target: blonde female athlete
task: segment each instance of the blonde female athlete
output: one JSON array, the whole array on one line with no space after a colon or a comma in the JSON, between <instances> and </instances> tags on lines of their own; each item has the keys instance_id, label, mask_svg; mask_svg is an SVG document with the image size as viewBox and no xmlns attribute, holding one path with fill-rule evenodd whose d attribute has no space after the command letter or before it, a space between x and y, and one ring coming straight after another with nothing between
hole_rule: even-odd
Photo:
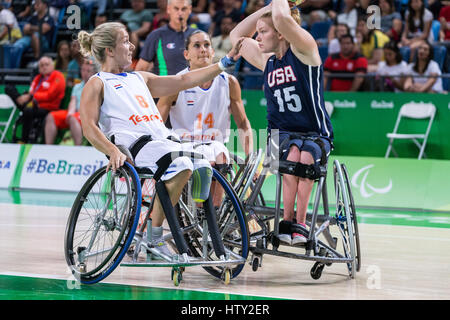
<instances>
[{"instance_id":1,"label":"blonde female athlete","mask_svg":"<svg viewBox=\"0 0 450 320\"><path fill-rule=\"evenodd\" d=\"M185 89L202 84L214 78L233 63L234 51L222 59L219 63L181 75L171 76L158 76L148 72L124 72L131 63L134 46L130 42L125 26L119 23L111 22L99 25L91 34L81 30L78 36L83 55L93 55L101 66L101 71L90 78L83 89L80 106L80 112L83 134L92 145L110 158L108 165L113 171L123 165L127 157L116 145L121 145L131 149L139 142L145 142L132 160L137 167L147 167L155 172L157 168L156 161L168 152L184 150L181 144L168 139L171 133L165 126L152 98L170 95ZM183 188L193 171L202 168L210 168L209 162L203 159L193 161L185 156L175 159L162 177L173 205L177 203ZM152 233L155 243L167 254L167 246L161 240L164 215L159 199L156 200L152 216Z\"/></svg>"},{"instance_id":2,"label":"blonde female athlete","mask_svg":"<svg viewBox=\"0 0 450 320\"><path fill-rule=\"evenodd\" d=\"M247 156L252 150L253 140L250 123L246 115L241 96L241 89L239 83L235 77L223 71L215 78L196 87L185 90L171 96L159 99L157 106L165 122L170 114L170 123L172 128L180 137L184 143L189 143L198 152L203 154L209 161L211 165L216 167L219 171L230 162L228 148L223 144L228 142L230 134L230 114L232 114L237 126L241 144ZM207 33L197 29L187 39L184 55L190 66L178 73L179 75L211 65L214 57L214 50L212 46L210 37ZM221 190L217 189L214 193L214 206L219 206L221 202ZM216 189L213 183L212 190Z\"/></svg>"},{"instance_id":3,"label":"blonde female athlete","mask_svg":"<svg viewBox=\"0 0 450 320\"><path fill-rule=\"evenodd\" d=\"M294 8L295 1L281 0L273 0L269 5L262 8L239 23L232 31L230 35L233 44L243 41L240 52L247 61L264 72L264 92L267 102L267 114L269 135L273 129L279 130L280 155L282 159L309 165L320 161L323 149L328 156L333 138L333 132L330 120L325 108L323 96L323 72L322 63L315 40L309 33L300 26L300 18L298 9ZM314 180L285 174L283 178L283 193L284 215L283 220L280 224L280 241L294 245L306 242L305 237L296 233L290 234L290 227L284 228L294 221L295 201L297 197L296 222L300 224L305 224L308 203ZM301 133L310 137L319 137L323 144L323 148L309 139L295 138L295 133ZM256 39L251 38L257 31Z\"/></svg>"}]
</instances>

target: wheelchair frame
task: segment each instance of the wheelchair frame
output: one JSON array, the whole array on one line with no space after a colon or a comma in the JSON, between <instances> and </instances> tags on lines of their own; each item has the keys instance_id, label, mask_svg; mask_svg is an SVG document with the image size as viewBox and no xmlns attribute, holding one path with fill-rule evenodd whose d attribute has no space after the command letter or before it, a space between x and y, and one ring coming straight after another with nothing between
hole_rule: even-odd
<instances>
[{"instance_id":1,"label":"wheelchair frame","mask_svg":"<svg viewBox=\"0 0 450 320\"><path fill-rule=\"evenodd\" d=\"M305 244L293 248L303 249L305 253L295 253L279 250L280 242L278 237L279 231L279 222L283 212L281 205L281 174L273 168L274 163L269 159L265 159L262 165L262 171L255 180L256 168L261 164L263 156L262 150L257 150L246 161L247 165L236 173L236 178L232 183L243 204L250 225L252 220L258 224L260 230L251 234L251 245L250 250L252 254L250 264L255 272L262 264L262 258L264 254L268 254L282 257L315 261L310 273L313 279L319 279L325 266L330 266L334 263L347 263L349 275L352 279L361 266L361 255L355 206L348 177L348 173L344 164L340 164L338 160L334 160L333 167L334 184L336 197L336 210L333 216L330 215L326 184L327 164L320 166L320 177L315 180L316 187L312 212L308 212L306 222L309 227L309 231L300 224L292 224L291 231L304 235L307 240ZM266 206L261 190L268 173L274 173L276 177L276 187L275 208ZM338 238L333 236L329 229L336 225L342 238L343 251L337 250ZM318 214L322 197L323 214ZM271 230L270 221L274 220L274 230ZM270 243L273 248L268 248ZM318 239L322 235L324 239Z\"/></svg>"},{"instance_id":2,"label":"wheelchair frame","mask_svg":"<svg viewBox=\"0 0 450 320\"><path fill-rule=\"evenodd\" d=\"M210 230L208 238L208 223L196 211L188 189L181 198L176 209L172 206L173 212L168 214L167 207L168 196L164 199L164 193L158 192L158 188L167 191L159 177L167 168L153 174L150 170L143 168L135 168L127 162L113 174L106 172L106 167L97 170L86 182L75 199L66 228L65 243L65 252L66 260L74 275L81 283L90 284L98 282L107 277L118 265L130 267L172 267L171 278L175 285L179 285L186 266L201 266L212 275L223 280L227 284L241 272L248 255L249 239L247 223L242 206L232 187L220 173L213 168L213 176L225 190L225 195L221 206L218 211L218 219L229 221L227 225L220 226L220 236ZM164 237L179 253L169 257L152 247L150 231L144 239L144 230L151 221L150 215L156 194L158 194L171 230ZM224 239L225 256L217 257L212 247L213 238L218 236ZM142 187L146 180L155 181L155 187L149 201L143 200ZM147 252L145 263L139 260L139 253L142 249ZM139 227L142 206L147 208L143 221ZM120 263L128 252L131 262ZM96 212L91 212L94 205L101 205ZM133 243L134 251L130 253L129 248ZM154 260L155 256L163 260ZM101 186L95 186L100 181ZM193 257L187 254L193 252ZM92 259L94 266L90 266ZM193 245L195 239L197 246ZM193 153L188 153L192 158ZM92 202L90 198L95 198Z\"/></svg>"}]
</instances>

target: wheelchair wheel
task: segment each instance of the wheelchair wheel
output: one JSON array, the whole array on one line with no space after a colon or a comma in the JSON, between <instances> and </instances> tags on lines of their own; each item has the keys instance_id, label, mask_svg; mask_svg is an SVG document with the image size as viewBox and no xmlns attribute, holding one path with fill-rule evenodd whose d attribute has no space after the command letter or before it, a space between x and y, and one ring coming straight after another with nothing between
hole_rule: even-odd
<instances>
[{"instance_id":1,"label":"wheelchair wheel","mask_svg":"<svg viewBox=\"0 0 450 320\"><path fill-rule=\"evenodd\" d=\"M141 206L141 187L137 173L131 165L127 163L116 171L116 173L106 172L106 167L100 168L85 183L75 199L67 224L65 236L65 258L73 274L81 283L92 284L100 281L110 274L118 265L127 251L133 239L138 224Z\"/></svg>"},{"instance_id":2,"label":"wheelchair wheel","mask_svg":"<svg viewBox=\"0 0 450 320\"><path fill-rule=\"evenodd\" d=\"M249 250L249 236L247 223L242 206L234 190L226 179L217 170L213 169L213 181L217 181L225 191L221 205L216 212L219 229L226 249L247 259ZM193 256L198 257L202 257L208 260L217 260L211 243L204 247L205 239L202 230L204 217L202 217L202 211L198 209L193 201L188 188L185 188L180 202L176 207L181 226L184 231L184 236ZM221 280L229 267L215 266L213 267L203 267L208 273ZM232 267L229 272L231 278L235 278L242 270L245 264L240 264Z\"/></svg>"},{"instance_id":3,"label":"wheelchair wheel","mask_svg":"<svg viewBox=\"0 0 450 320\"><path fill-rule=\"evenodd\" d=\"M353 226L354 234L356 249L356 271L359 272L361 267L361 257L360 244L358 227L356 210L353 195L351 190L350 181L348 176L348 172L346 167L345 164L341 164L343 175L345 180L345 184L347 189L347 193L350 201L349 206L350 211L351 213Z\"/></svg>"},{"instance_id":4,"label":"wheelchair wheel","mask_svg":"<svg viewBox=\"0 0 450 320\"><path fill-rule=\"evenodd\" d=\"M356 217L351 210L351 200L348 191L349 184L347 183L341 166L338 160L335 159L333 168L336 199L336 222L341 235L344 253L344 257L352 259L347 265L350 277L354 278L357 270L359 267L357 262L356 241L357 235L354 228Z\"/></svg>"}]
</instances>

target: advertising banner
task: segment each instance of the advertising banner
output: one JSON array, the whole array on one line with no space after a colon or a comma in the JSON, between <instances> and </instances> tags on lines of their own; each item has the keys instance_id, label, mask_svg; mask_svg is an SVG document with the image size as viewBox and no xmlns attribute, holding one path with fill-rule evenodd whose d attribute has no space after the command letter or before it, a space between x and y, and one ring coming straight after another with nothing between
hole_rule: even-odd
<instances>
[{"instance_id":1,"label":"advertising banner","mask_svg":"<svg viewBox=\"0 0 450 320\"><path fill-rule=\"evenodd\" d=\"M20 151L21 147L17 144L8 144L0 144L0 188L8 188L12 179L14 175L15 169L19 160Z\"/></svg>"}]
</instances>

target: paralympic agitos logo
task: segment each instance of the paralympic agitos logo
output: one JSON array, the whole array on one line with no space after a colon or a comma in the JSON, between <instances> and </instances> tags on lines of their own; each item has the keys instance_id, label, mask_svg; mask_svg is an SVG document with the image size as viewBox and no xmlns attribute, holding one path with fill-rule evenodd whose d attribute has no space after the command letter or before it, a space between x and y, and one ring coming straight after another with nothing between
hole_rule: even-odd
<instances>
[{"instance_id":1,"label":"paralympic agitos logo","mask_svg":"<svg viewBox=\"0 0 450 320\"><path fill-rule=\"evenodd\" d=\"M389 192L392 188L392 181L393 180L389 179L389 183L384 187L380 187L382 188L372 186L368 181L368 177L371 169L375 165L371 164L362 168L355 173L351 179L351 183L354 187L359 188L361 196L365 198L369 198L375 194L384 194Z\"/></svg>"}]
</instances>

